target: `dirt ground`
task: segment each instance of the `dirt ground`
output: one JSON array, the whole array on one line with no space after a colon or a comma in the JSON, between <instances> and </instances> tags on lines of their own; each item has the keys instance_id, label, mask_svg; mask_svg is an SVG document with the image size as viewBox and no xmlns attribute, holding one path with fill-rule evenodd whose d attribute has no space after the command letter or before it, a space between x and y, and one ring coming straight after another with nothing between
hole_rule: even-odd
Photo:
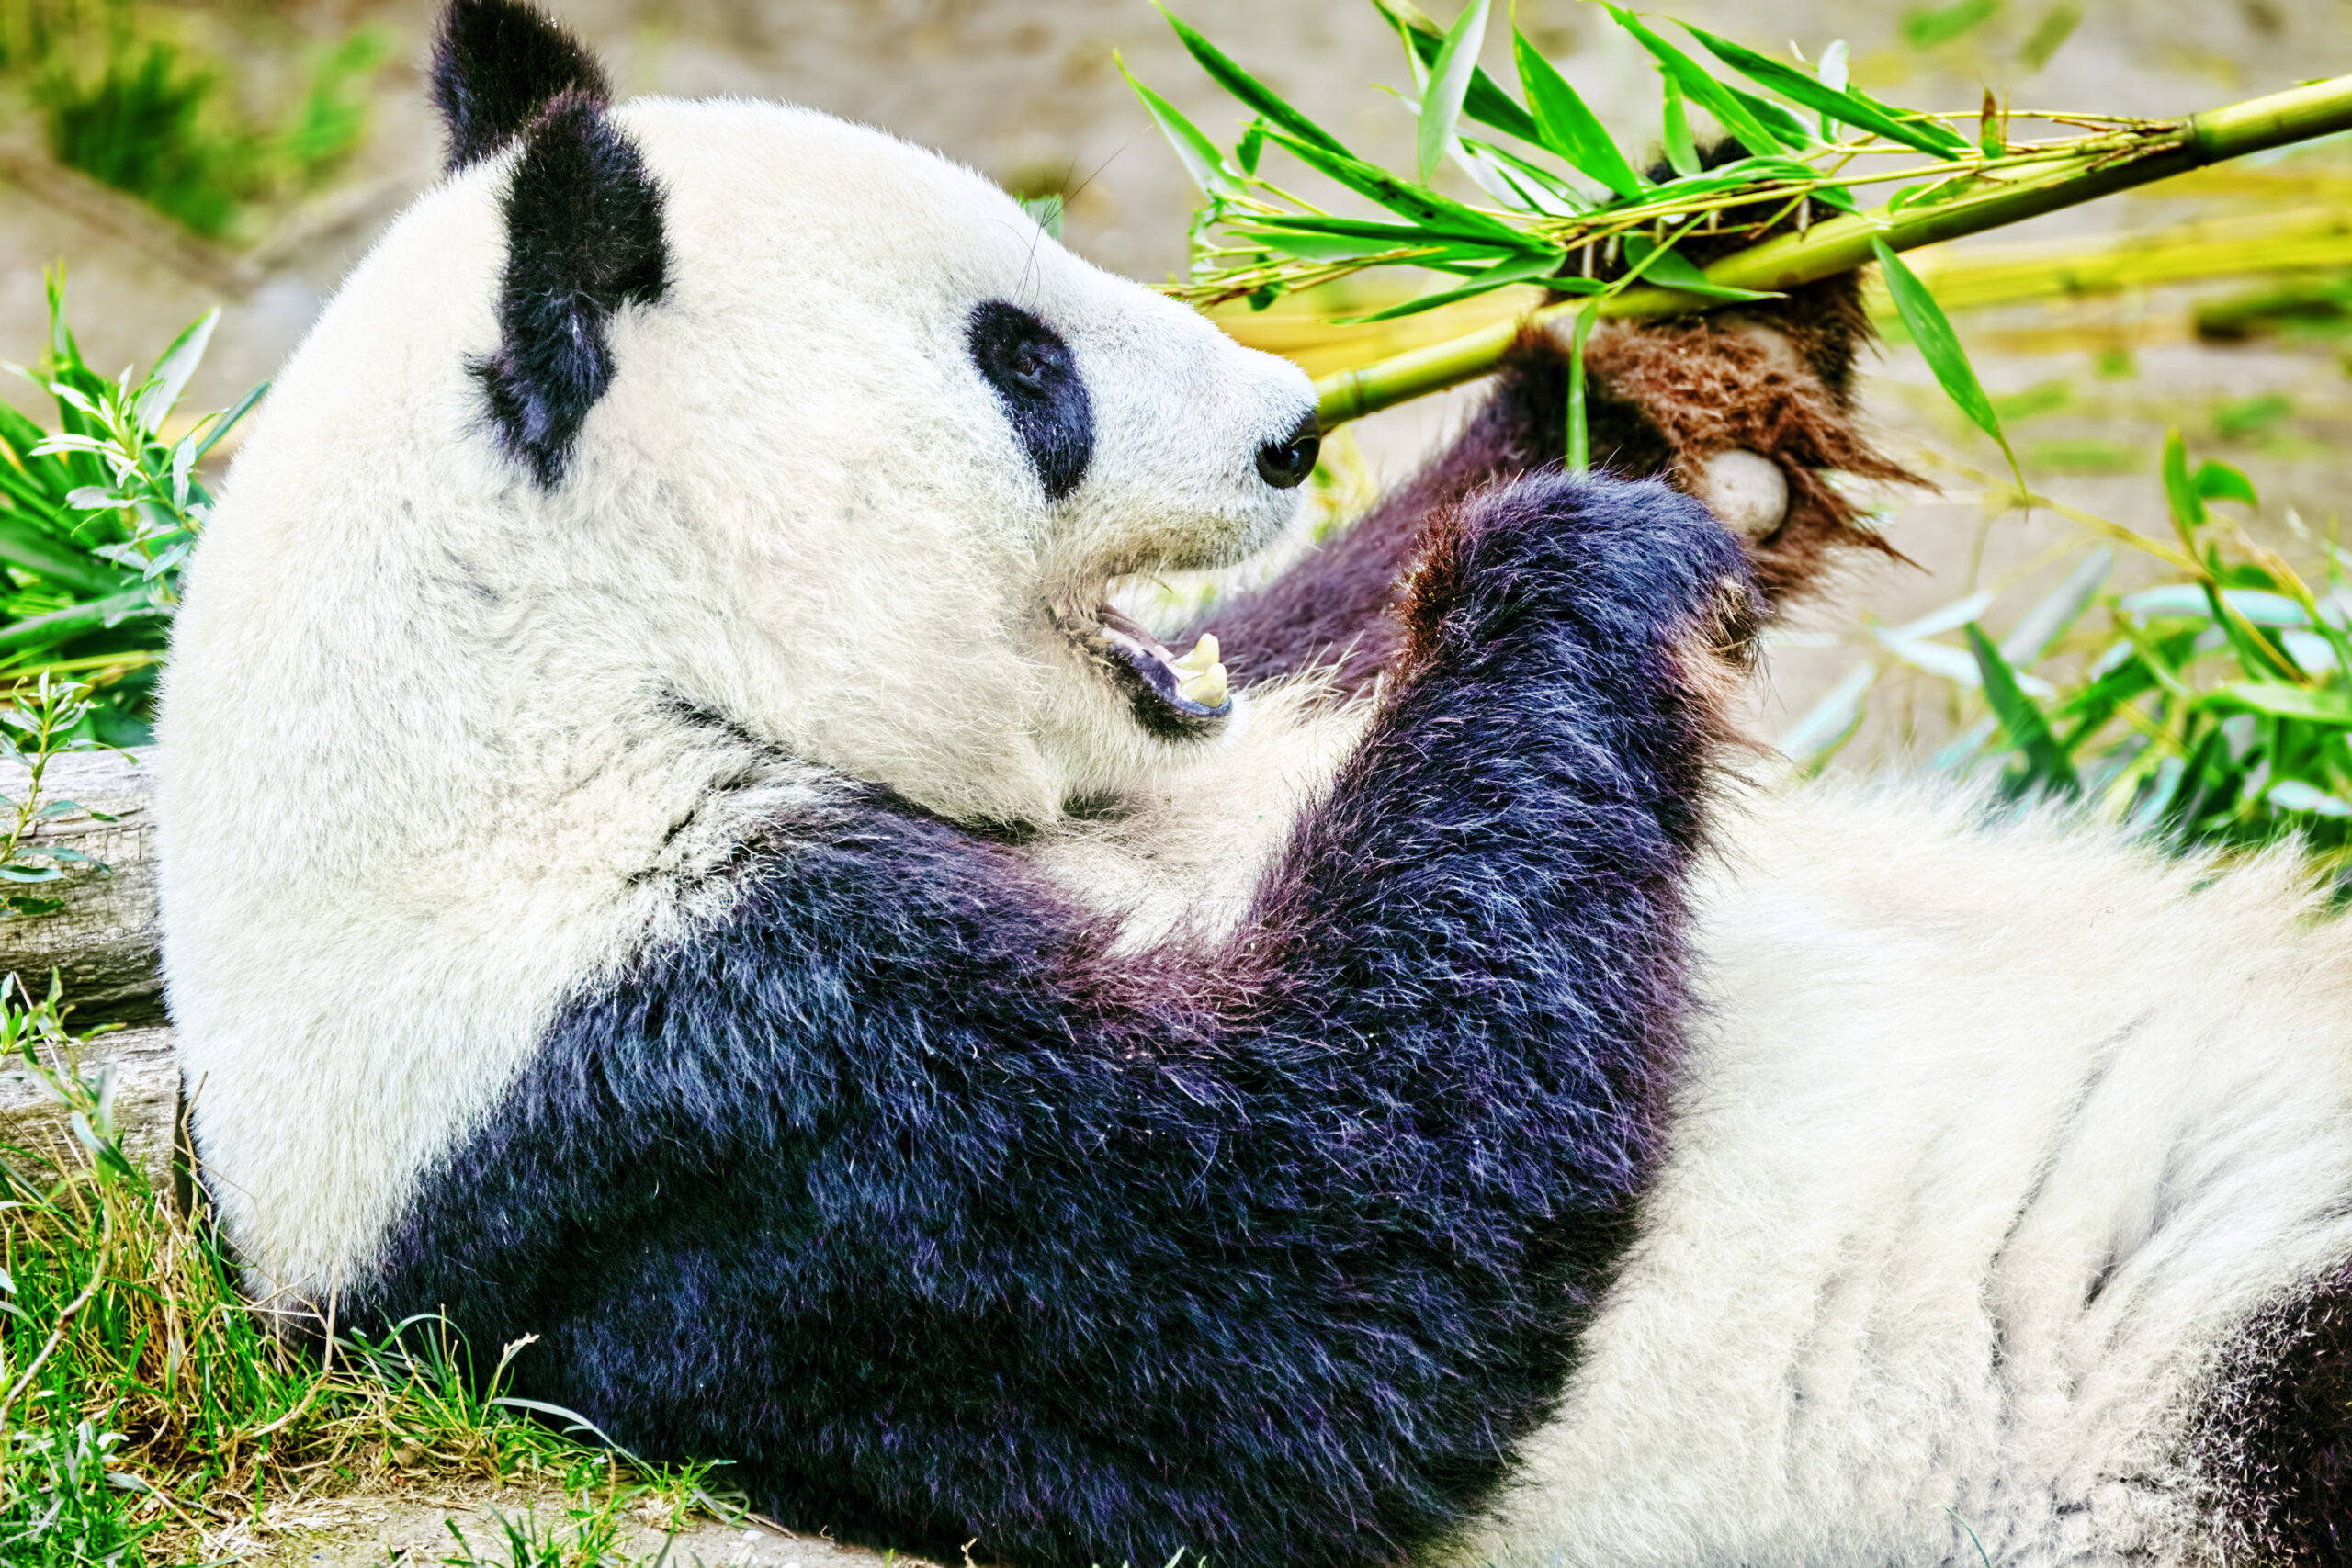
<instances>
[{"instance_id":1,"label":"dirt ground","mask_svg":"<svg viewBox=\"0 0 2352 1568\"><path fill-rule=\"evenodd\" d=\"M537 1568L543 1558L512 1550L509 1528L560 1543L570 1517L564 1498L550 1492L430 1487L397 1495L357 1495L320 1500L273 1511L263 1532L207 1541L208 1557L253 1568L424 1568L471 1554L486 1564ZM594 1568L642 1564L647 1568L879 1568L885 1555L815 1535L796 1534L762 1523L729 1523L704 1516L674 1525L657 1506L635 1512ZM924 1560L891 1553L893 1568L932 1568Z\"/></svg>"}]
</instances>

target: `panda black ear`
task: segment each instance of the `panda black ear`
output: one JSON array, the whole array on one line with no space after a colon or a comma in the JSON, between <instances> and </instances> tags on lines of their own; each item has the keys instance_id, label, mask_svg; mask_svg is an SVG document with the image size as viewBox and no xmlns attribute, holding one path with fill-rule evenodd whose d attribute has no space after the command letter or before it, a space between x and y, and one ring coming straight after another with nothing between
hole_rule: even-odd
<instances>
[{"instance_id":1,"label":"panda black ear","mask_svg":"<svg viewBox=\"0 0 2352 1568\"><path fill-rule=\"evenodd\" d=\"M547 488L560 481L581 424L611 381L614 368L605 323L621 305L656 303L665 291L667 268L662 196L635 144L615 125L600 102L579 90L559 94L528 125L505 203L509 251L498 308L501 339L496 352L473 363L504 446Z\"/></svg>"},{"instance_id":2,"label":"panda black ear","mask_svg":"<svg viewBox=\"0 0 2352 1568\"><path fill-rule=\"evenodd\" d=\"M560 93L578 93L600 104L610 102L610 85L599 65L582 45L537 8L515 0L453 0L441 22L432 68L432 94L450 132L447 169L452 173L498 150L524 130L539 109Z\"/></svg>"}]
</instances>

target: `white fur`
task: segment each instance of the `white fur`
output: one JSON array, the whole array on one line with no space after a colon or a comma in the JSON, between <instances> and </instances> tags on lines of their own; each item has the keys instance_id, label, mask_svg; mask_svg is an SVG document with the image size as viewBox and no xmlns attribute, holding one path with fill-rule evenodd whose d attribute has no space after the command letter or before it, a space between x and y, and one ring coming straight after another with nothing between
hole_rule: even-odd
<instances>
[{"instance_id":1,"label":"white fur","mask_svg":"<svg viewBox=\"0 0 2352 1568\"><path fill-rule=\"evenodd\" d=\"M1054 619L1091 614L1113 575L1228 560L1272 537L1295 503L1257 478L1254 453L1311 408L1312 389L1295 367L1239 348L1188 310L1074 259L977 175L873 131L771 104L639 102L617 111L667 194L668 293L613 321L616 382L588 417L567 482L547 493L499 451L467 361L493 348L510 152L421 198L357 269L284 373L228 479L226 502L193 560L164 702L164 908L168 976L207 1172L256 1289L320 1296L365 1265L415 1174L485 1113L568 992L691 916L690 885L760 814L855 778L956 817L1052 822L1067 798L1124 788L1171 761ZM963 340L973 305L1005 299L1044 316L1068 341L1094 401L1095 457L1080 488L1052 506ZM664 709L673 696L724 714L799 766Z\"/></svg>"},{"instance_id":2,"label":"white fur","mask_svg":"<svg viewBox=\"0 0 2352 1568\"><path fill-rule=\"evenodd\" d=\"M1504 1565L1974 1562L1963 1519L1999 1566L2199 1559L2210 1550L2178 1451L2202 1373L2251 1309L2352 1251L2352 931L2321 924L2283 852L2195 887L2210 872L2049 818L2002 830L1973 827L1965 797L1815 785L1747 800L1735 814L1730 861L1703 892L1700 934L1713 1017L1698 1038L1641 1241L1583 1346L1586 1359L1559 1419L1540 1437L1503 1520L1475 1547Z\"/></svg>"}]
</instances>

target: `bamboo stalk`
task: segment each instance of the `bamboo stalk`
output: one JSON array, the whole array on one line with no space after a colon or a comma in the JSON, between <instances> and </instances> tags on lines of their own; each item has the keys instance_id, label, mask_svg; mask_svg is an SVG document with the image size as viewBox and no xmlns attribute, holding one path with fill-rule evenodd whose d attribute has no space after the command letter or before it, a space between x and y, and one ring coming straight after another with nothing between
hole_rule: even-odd
<instances>
[{"instance_id":1,"label":"bamboo stalk","mask_svg":"<svg viewBox=\"0 0 2352 1568\"><path fill-rule=\"evenodd\" d=\"M1781 290L1856 268L1870 259L1874 234L1900 251L1997 228L2249 153L2352 128L2352 75L2191 115L2168 137L2102 161L2076 158L1976 193L1892 214L1880 210L1819 221L1802 234L1783 234L1720 259L1704 270L1711 283L1748 289ZM1572 299L1453 339L1326 378L1317 383L1318 412L1325 428L1492 372L1526 325L1575 315L1590 302ZM1600 300L1601 316L1654 319L1711 310L1722 302L1680 290L1638 285Z\"/></svg>"}]
</instances>

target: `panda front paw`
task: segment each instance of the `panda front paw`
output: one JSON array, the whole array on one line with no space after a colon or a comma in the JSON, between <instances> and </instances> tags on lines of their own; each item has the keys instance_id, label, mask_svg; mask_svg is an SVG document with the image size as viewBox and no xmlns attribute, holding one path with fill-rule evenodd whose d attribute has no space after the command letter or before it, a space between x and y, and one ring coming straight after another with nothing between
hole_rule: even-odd
<instances>
[{"instance_id":1,"label":"panda front paw","mask_svg":"<svg viewBox=\"0 0 2352 1568\"><path fill-rule=\"evenodd\" d=\"M1485 660L1530 639L1550 648L1566 637L1592 648L1627 651L1699 645L1717 662L1746 663L1763 607L1744 547L1700 502L1657 480L1630 481L1553 471L1512 480L1471 497L1442 523L1412 581L1405 610L1409 637L1408 669L1422 669L1448 658Z\"/></svg>"},{"instance_id":2,"label":"panda front paw","mask_svg":"<svg viewBox=\"0 0 2352 1568\"><path fill-rule=\"evenodd\" d=\"M1626 451L1637 451L1648 459L1631 471L1645 472L1659 464L1658 476L1704 503L1719 522L1751 547L1779 533L1790 513L1793 492L1781 455L1743 427L1746 404L1776 397L1788 380L1804 374L1785 336L1758 323L1727 330L1663 330L1638 322L1604 322L1587 344L1588 373L1596 383L1588 409L1596 458L1613 467ZM1566 314L1540 321L1531 337L1565 367L1573 356L1576 317ZM1623 428L1638 427L1629 441Z\"/></svg>"}]
</instances>

